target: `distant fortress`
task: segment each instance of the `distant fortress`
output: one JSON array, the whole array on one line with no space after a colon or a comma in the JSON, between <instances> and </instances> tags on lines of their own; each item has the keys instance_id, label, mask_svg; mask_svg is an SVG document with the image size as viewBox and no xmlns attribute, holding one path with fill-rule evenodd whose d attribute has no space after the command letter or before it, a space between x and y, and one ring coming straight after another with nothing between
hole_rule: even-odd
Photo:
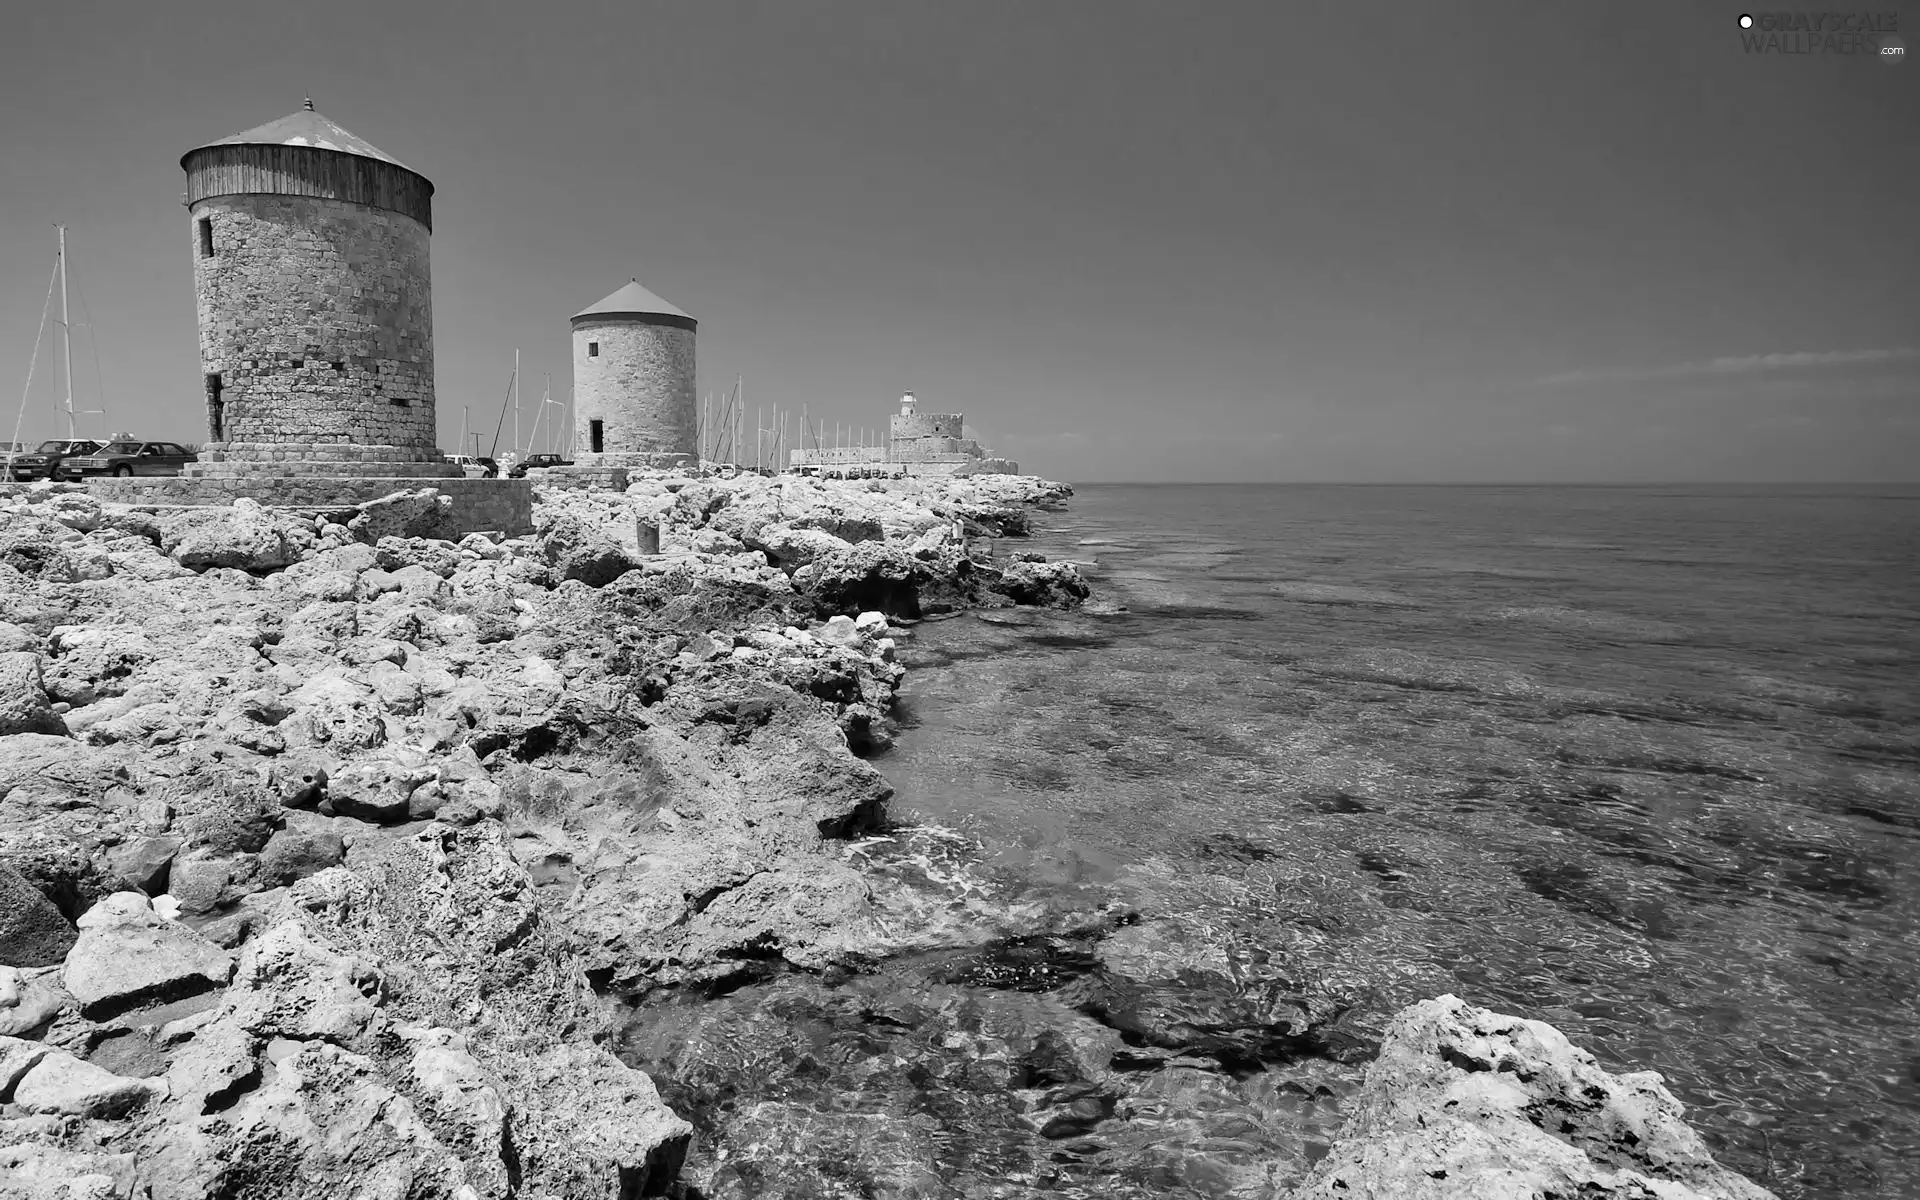
<instances>
[{"instance_id":1,"label":"distant fortress","mask_svg":"<svg viewBox=\"0 0 1920 1200\"><path fill-rule=\"evenodd\" d=\"M915 475L960 475L990 473L1018 474L1018 463L994 456L976 440L963 437L963 414L921 412L911 391L902 396L900 411L891 418L890 437L885 445L793 450L790 455L789 468L807 473L880 467Z\"/></svg>"}]
</instances>

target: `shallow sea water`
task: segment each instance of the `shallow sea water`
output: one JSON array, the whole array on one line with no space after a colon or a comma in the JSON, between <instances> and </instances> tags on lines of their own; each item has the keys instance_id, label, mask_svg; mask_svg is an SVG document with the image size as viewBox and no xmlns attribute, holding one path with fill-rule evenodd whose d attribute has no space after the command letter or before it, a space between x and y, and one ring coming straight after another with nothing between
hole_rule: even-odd
<instances>
[{"instance_id":1,"label":"shallow sea water","mask_svg":"<svg viewBox=\"0 0 1920 1200\"><path fill-rule=\"evenodd\" d=\"M896 785L897 839L860 850L877 865L1006 902L1067 910L1122 902L1220 947L1221 973L1195 975L1181 1003L1204 1011L1211 979L1248 977L1276 946L1351 985L1377 1015L1438 991L1553 1023L1615 1070L1659 1070L1723 1161L1793 1200L1920 1192L1920 489L1187 487L1090 486L1042 522L1030 548L1081 562L1103 605L1083 613L989 612L917 626L905 641L904 735L877 764ZM1358 1068L1310 1057L1146 1062L1116 1103L1048 1056L1106 1056L1113 1030L1090 1022L1071 943L905 957L877 974L830 980L794 975L645 1016L623 1048L697 1116L707 1195L1271 1195L1322 1155Z\"/></svg>"}]
</instances>

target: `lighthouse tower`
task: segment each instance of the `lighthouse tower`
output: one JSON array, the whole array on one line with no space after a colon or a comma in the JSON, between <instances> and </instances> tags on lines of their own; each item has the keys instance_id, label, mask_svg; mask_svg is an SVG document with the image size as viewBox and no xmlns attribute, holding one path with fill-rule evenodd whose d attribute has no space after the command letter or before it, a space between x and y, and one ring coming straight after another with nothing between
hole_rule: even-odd
<instances>
[{"instance_id":1,"label":"lighthouse tower","mask_svg":"<svg viewBox=\"0 0 1920 1200\"><path fill-rule=\"evenodd\" d=\"M311 100L289 116L191 150L184 157L208 437L193 475L457 476L437 448L429 250L433 186L427 179L315 111Z\"/></svg>"}]
</instances>

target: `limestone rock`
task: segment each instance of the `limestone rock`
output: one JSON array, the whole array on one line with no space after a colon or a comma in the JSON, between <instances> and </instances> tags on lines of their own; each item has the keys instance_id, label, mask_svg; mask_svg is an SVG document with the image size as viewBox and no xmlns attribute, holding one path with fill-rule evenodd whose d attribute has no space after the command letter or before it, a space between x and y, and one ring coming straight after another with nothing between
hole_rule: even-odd
<instances>
[{"instance_id":1,"label":"limestone rock","mask_svg":"<svg viewBox=\"0 0 1920 1200\"><path fill-rule=\"evenodd\" d=\"M233 1024L214 1021L204 1025L175 1055L165 1075L171 1098L188 1114L198 1116L228 1101L259 1078L260 1069L255 1057L255 1038Z\"/></svg>"},{"instance_id":2,"label":"limestone rock","mask_svg":"<svg viewBox=\"0 0 1920 1200\"><path fill-rule=\"evenodd\" d=\"M50 968L35 970L0 966L0 1036L22 1036L44 1025L72 1004L72 999L59 986L57 969Z\"/></svg>"},{"instance_id":3,"label":"limestone rock","mask_svg":"<svg viewBox=\"0 0 1920 1200\"><path fill-rule=\"evenodd\" d=\"M135 839L115 849L109 857L113 869L127 885L153 896L164 892L171 865L182 844L178 837L150 836Z\"/></svg>"},{"instance_id":4,"label":"limestone rock","mask_svg":"<svg viewBox=\"0 0 1920 1200\"><path fill-rule=\"evenodd\" d=\"M144 1080L123 1077L57 1049L45 1055L22 1075L14 1088L13 1103L31 1113L46 1113L95 1118L119 1117L145 1105L163 1090Z\"/></svg>"},{"instance_id":5,"label":"limestone rock","mask_svg":"<svg viewBox=\"0 0 1920 1200\"><path fill-rule=\"evenodd\" d=\"M1697 1134L1683 1122L1683 1108L1652 1072L1612 1076L1550 1025L1478 1009L1451 995L1413 1005L1395 1017L1333 1150L1294 1194L1294 1200L1526 1200L1548 1195L1635 1200L1772 1200L1772 1193L1719 1166Z\"/></svg>"},{"instance_id":6,"label":"limestone rock","mask_svg":"<svg viewBox=\"0 0 1920 1200\"><path fill-rule=\"evenodd\" d=\"M542 559L560 580L578 580L593 588L605 586L639 565L628 551L605 529L563 510L547 518L535 534L535 546Z\"/></svg>"},{"instance_id":7,"label":"limestone rock","mask_svg":"<svg viewBox=\"0 0 1920 1200\"><path fill-rule=\"evenodd\" d=\"M988 586L1019 604L1063 608L1076 607L1092 593L1074 564L1016 559L1001 568L999 579Z\"/></svg>"},{"instance_id":8,"label":"limestone rock","mask_svg":"<svg viewBox=\"0 0 1920 1200\"><path fill-rule=\"evenodd\" d=\"M451 499L431 487L395 493L358 506L358 512L346 525L356 538L365 543L376 544L384 537L449 539L455 535Z\"/></svg>"},{"instance_id":9,"label":"limestone rock","mask_svg":"<svg viewBox=\"0 0 1920 1200\"><path fill-rule=\"evenodd\" d=\"M55 626L49 639L50 657L44 667L44 685L49 698L78 706L92 703L98 698L125 693L137 672L161 652L141 627L125 625L81 626Z\"/></svg>"},{"instance_id":10,"label":"limestone rock","mask_svg":"<svg viewBox=\"0 0 1920 1200\"><path fill-rule=\"evenodd\" d=\"M0 1147L0 1180L6 1183L0 1194L8 1200L122 1200L134 1194L135 1163L131 1154L106 1154L35 1142L27 1142ZM36 1117L27 1121L52 1121L56 1118Z\"/></svg>"},{"instance_id":11,"label":"limestone rock","mask_svg":"<svg viewBox=\"0 0 1920 1200\"><path fill-rule=\"evenodd\" d=\"M64 723L54 711L45 690L40 655L25 651L0 653L0 736L27 733L57 734L67 732Z\"/></svg>"},{"instance_id":12,"label":"limestone rock","mask_svg":"<svg viewBox=\"0 0 1920 1200\"><path fill-rule=\"evenodd\" d=\"M259 858L259 880L264 886L275 887L288 885L340 863L345 855L345 846L340 834L326 830L289 828L276 832Z\"/></svg>"},{"instance_id":13,"label":"limestone rock","mask_svg":"<svg viewBox=\"0 0 1920 1200\"><path fill-rule=\"evenodd\" d=\"M201 935L171 923L151 911L138 893L121 893L140 902L121 922L84 928L66 959L61 983L88 1014L112 1014L145 1001L159 1001L197 994L225 984L233 971L233 957Z\"/></svg>"},{"instance_id":14,"label":"limestone rock","mask_svg":"<svg viewBox=\"0 0 1920 1200\"><path fill-rule=\"evenodd\" d=\"M187 510L164 521L161 549L182 566L200 570L212 568L233 568L249 571L264 571L285 567L299 558L297 546L288 536L293 523L289 518L269 512L256 502L241 497L228 507Z\"/></svg>"},{"instance_id":15,"label":"limestone rock","mask_svg":"<svg viewBox=\"0 0 1920 1200\"><path fill-rule=\"evenodd\" d=\"M376 966L366 959L335 951L319 943L296 922L283 921L246 944L222 1008L234 1025L262 1038L278 1037L306 1041L320 1039L347 1046L359 1045L381 1002L384 989Z\"/></svg>"},{"instance_id":16,"label":"limestone rock","mask_svg":"<svg viewBox=\"0 0 1920 1200\"><path fill-rule=\"evenodd\" d=\"M267 1082L225 1113L204 1141L178 1143L162 1156L153 1180L153 1200L181 1200L208 1195L284 1197L288 1200L320 1200L324 1197L406 1197L410 1200L474 1200L461 1159L435 1137L410 1102L382 1081L375 1061L324 1043L310 1042L279 1060Z\"/></svg>"},{"instance_id":17,"label":"limestone rock","mask_svg":"<svg viewBox=\"0 0 1920 1200\"><path fill-rule=\"evenodd\" d=\"M62 962L78 937L76 931L52 902L8 864L0 861L0 964L15 967L42 967Z\"/></svg>"},{"instance_id":18,"label":"limestone rock","mask_svg":"<svg viewBox=\"0 0 1920 1200\"><path fill-rule=\"evenodd\" d=\"M196 852L175 858L170 867L168 896L187 914L200 915L213 911L220 904L235 873L233 860L227 856L206 852Z\"/></svg>"},{"instance_id":19,"label":"limestone rock","mask_svg":"<svg viewBox=\"0 0 1920 1200\"><path fill-rule=\"evenodd\" d=\"M11 1036L0 1036L0 1102L9 1099L13 1089L22 1077L54 1049L37 1041L31 1041Z\"/></svg>"},{"instance_id":20,"label":"limestone rock","mask_svg":"<svg viewBox=\"0 0 1920 1200\"><path fill-rule=\"evenodd\" d=\"M335 813L375 824L393 824L408 820L410 797L416 788L436 778L436 772L423 754L397 748L378 755L362 758L329 777L327 788L328 800Z\"/></svg>"}]
</instances>

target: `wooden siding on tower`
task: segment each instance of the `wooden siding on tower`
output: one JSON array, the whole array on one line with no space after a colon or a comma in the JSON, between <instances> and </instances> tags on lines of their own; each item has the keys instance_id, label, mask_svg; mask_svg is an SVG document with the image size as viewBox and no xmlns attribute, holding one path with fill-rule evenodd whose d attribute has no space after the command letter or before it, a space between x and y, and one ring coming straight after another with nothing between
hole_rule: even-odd
<instances>
[{"instance_id":1,"label":"wooden siding on tower","mask_svg":"<svg viewBox=\"0 0 1920 1200\"><path fill-rule=\"evenodd\" d=\"M188 205L213 196L258 193L319 197L365 205L410 216L431 230L431 182L408 169L362 156L312 147L284 145L230 144L195 149L186 159Z\"/></svg>"}]
</instances>

